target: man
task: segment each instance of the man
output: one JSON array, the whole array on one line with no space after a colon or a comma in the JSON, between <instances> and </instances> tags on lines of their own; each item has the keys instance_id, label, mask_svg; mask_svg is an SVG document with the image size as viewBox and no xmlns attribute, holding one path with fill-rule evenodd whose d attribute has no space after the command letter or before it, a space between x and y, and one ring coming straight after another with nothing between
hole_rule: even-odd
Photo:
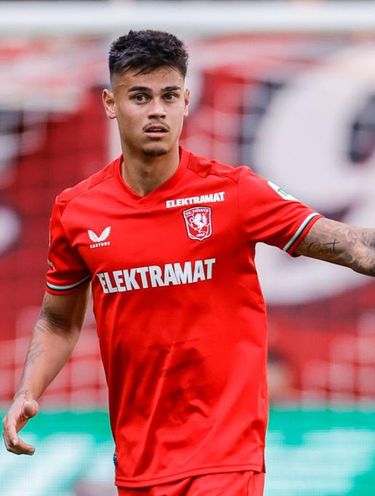
<instances>
[{"instance_id":1,"label":"man","mask_svg":"<svg viewBox=\"0 0 375 496\"><path fill-rule=\"evenodd\" d=\"M375 275L375 232L327 220L246 167L234 168L197 156L179 147L179 139L189 102L189 91L184 87L188 56L182 42L171 34L153 31L131 32L112 43L109 60L112 89L103 91L104 106L109 119L117 119L123 155L88 179L58 196L52 213L47 286L40 316L34 331L19 389L4 421L4 438L7 449L16 454L33 454L35 448L24 443L17 433L38 410L38 399L68 359L78 338L86 307L88 288L91 282L100 345L109 391L110 418L115 442L116 483L120 495L188 496L217 496L262 495L264 482L264 447L267 418L266 351L266 325L265 308L254 265L255 243L266 242L295 255L304 255L344 265L366 275Z\"/></svg>"}]
</instances>

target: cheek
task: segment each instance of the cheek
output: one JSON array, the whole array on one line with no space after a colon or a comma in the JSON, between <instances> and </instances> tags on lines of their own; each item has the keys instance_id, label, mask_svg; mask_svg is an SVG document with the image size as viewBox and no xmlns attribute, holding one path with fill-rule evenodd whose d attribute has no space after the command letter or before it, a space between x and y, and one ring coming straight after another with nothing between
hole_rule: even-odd
<instances>
[{"instance_id":1,"label":"cheek","mask_svg":"<svg viewBox=\"0 0 375 496\"><path fill-rule=\"evenodd\" d=\"M173 119L174 127L177 127L179 130L182 126L184 121L185 113L185 108L183 107L181 107L175 111L172 118Z\"/></svg>"},{"instance_id":2,"label":"cheek","mask_svg":"<svg viewBox=\"0 0 375 496\"><path fill-rule=\"evenodd\" d=\"M129 102L123 102L117 106L118 112L119 117L123 120L135 121L140 118L140 117L142 113L142 107L134 105Z\"/></svg>"},{"instance_id":3,"label":"cheek","mask_svg":"<svg viewBox=\"0 0 375 496\"><path fill-rule=\"evenodd\" d=\"M118 120L120 124L122 129L128 133L126 134L134 134L138 132L142 128L143 122L144 117L140 113L130 109L121 109L118 114Z\"/></svg>"}]
</instances>

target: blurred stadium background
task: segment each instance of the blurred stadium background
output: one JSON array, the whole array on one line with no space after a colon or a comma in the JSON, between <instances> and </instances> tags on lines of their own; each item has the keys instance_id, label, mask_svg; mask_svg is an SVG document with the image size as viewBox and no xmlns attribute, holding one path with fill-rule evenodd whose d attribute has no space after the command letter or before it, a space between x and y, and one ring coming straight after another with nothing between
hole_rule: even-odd
<instances>
[{"instance_id":1,"label":"blurred stadium background","mask_svg":"<svg viewBox=\"0 0 375 496\"><path fill-rule=\"evenodd\" d=\"M247 164L332 219L374 228L375 196L375 14L373 2L118 2L24 2L0 2L0 379L0 404L3 413L9 404L18 381L33 323L36 319L43 292L48 219L54 195L103 166L120 151L115 132L103 114L100 94L107 81L106 57L110 40L132 28L166 28L185 38L191 51L190 87L193 99L182 142L193 150L236 165ZM269 310L270 332L269 368L271 411L268 439L266 496L369 496L375 493L375 281L347 270L305 258L294 259L261 245L258 251L258 266ZM45 394L40 415L27 426L24 438L38 445L34 458L16 456L0 451L0 496L113 496L112 443L106 410L106 390L93 319L90 312L73 358Z\"/></svg>"}]
</instances>

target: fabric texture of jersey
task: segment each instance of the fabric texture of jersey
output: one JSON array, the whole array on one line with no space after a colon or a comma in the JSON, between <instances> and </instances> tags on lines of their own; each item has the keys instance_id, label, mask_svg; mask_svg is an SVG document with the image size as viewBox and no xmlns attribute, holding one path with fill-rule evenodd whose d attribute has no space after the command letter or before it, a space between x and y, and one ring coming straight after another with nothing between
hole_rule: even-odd
<instances>
[{"instance_id":1,"label":"fabric texture of jersey","mask_svg":"<svg viewBox=\"0 0 375 496\"><path fill-rule=\"evenodd\" d=\"M244 471L246 472L232 472L221 474L213 474L202 476L198 476L146 488L119 488L118 496L216 496L220 495L231 496L263 496L264 492L264 488L265 476L264 472Z\"/></svg>"},{"instance_id":2,"label":"fabric texture of jersey","mask_svg":"<svg viewBox=\"0 0 375 496\"><path fill-rule=\"evenodd\" d=\"M205 474L264 469L264 448L268 409L266 371L267 328L265 307L254 264L255 244L262 241L292 253L320 215L243 166L234 168L196 156L182 149L180 164L174 175L150 194L140 197L127 187L120 174L121 157L88 179L58 196L53 209L50 228L49 268L47 275L47 291L53 294L69 294L91 279L95 314L102 357L109 390L110 420L115 441L116 484L121 487L142 487Z\"/></svg>"}]
</instances>

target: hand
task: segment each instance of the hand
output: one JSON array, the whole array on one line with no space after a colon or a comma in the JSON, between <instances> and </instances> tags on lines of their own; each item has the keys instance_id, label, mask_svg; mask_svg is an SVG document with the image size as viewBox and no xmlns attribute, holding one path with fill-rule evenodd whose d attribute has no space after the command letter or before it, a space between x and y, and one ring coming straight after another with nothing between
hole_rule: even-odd
<instances>
[{"instance_id":1,"label":"hand","mask_svg":"<svg viewBox=\"0 0 375 496\"><path fill-rule=\"evenodd\" d=\"M5 446L8 451L18 455L22 454L33 455L35 451L34 447L25 443L17 434L25 425L29 419L35 416L39 410L39 406L38 402L32 399L26 399L22 394L21 396L16 397L3 421L3 435Z\"/></svg>"}]
</instances>

